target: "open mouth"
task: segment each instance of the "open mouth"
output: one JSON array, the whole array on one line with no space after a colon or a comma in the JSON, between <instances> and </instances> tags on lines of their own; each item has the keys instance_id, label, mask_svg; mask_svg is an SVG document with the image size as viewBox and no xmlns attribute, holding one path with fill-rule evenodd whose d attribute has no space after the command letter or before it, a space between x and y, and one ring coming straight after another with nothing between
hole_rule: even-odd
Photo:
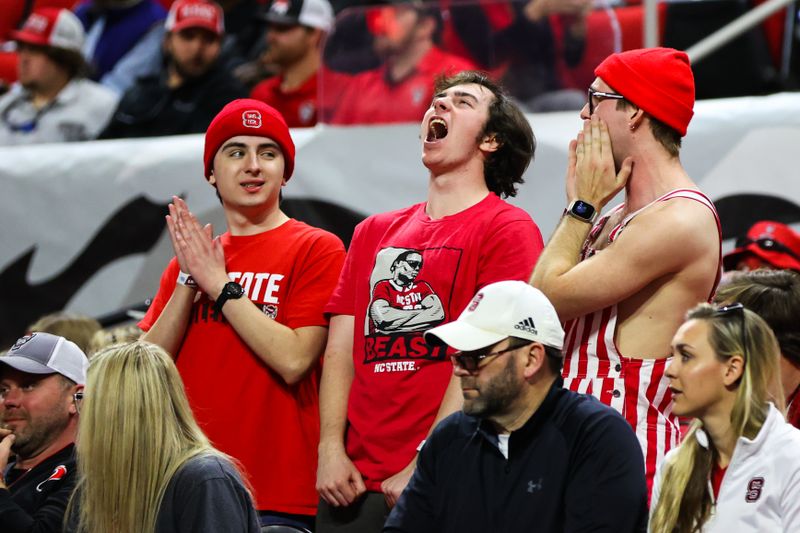
<instances>
[{"instance_id":1,"label":"open mouth","mask_svg":"<svg viewBox=\"0 0 800 533\"><path fill-rule=\"evenodd\" d=\"M262 186L265 183L262 181L246 181L248 182L243 182L242 181L241 186L245 188L245 189L252 190L256 189Z\"/></svg>"},{"instance_id":2,"label":"open mouth","mask_svg":"<svg viewBox=\"0 0 800 533\"><path fill-rule=\"evenodd\" d=\"M432 118L429 124L426 141L431 142L437 141L442 139L446 137L448 132L448 128L446 123L443 119L439 118Z\"/></svg>"}]
</instances>

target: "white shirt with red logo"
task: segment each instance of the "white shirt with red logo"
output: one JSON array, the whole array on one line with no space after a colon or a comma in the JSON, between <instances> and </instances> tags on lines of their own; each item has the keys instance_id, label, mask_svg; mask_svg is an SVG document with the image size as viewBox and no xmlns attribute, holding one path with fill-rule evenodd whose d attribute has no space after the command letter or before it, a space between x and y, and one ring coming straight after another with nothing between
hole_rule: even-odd
<instances>
[{"instance_id":1,"label":"white shirt with red logo","mask_svg":"<svg viewBox=\"0 0 800 533\"><path fill-rule=\"evenodd\" d=\"M755 439L739 438L722 482L712 516L702 528L703 533L734 533L800 532L800 431L789 424L775 406L770 403L768 417ZM669 463L679 448L669 452L658 470L653 487L651 509L655 509L660 493L664 465Z\"/></svg>"}]
</instances>

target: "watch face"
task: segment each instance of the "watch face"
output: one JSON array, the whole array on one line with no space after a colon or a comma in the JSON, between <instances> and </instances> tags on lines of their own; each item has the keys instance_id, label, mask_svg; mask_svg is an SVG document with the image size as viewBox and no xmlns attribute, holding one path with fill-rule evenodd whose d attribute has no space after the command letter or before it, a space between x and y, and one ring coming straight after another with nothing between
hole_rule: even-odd
<instances>
[{"instance_id":1,"label":"watch face","mask_svg":"<svg viewBox=\"0 0 800 533\"><path fill-rule=\"evenodd\" d=\"M227 294L231 298L240 298L244 293L243 287L235 282L228 282L224 287L223 292Z\"/></svg>"},{"instance_id":2,"label":"watch face","mask_svg":"<svg viewBox=\"0 0 800 533\"><path fill-rule=\"evenodd\" d=\"M578 200L574 202L572 208L572 212L581 217L587 219L591 219L594 214L595 210L593 206L583 201Z\"/></svg>"}]
</instances>

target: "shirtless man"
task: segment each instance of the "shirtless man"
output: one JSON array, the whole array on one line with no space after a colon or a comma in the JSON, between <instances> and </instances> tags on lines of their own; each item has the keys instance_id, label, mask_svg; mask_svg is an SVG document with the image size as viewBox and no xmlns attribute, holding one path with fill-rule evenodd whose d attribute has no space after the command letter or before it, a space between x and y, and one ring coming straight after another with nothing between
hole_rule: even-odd
<instances>
[{"instance_id":1,"label":"shirtless man","mask_svg":"<svg viewBox=\"0 0 800 533\"><path fill-rule=\"evenodd\" d=\"M679 159L680 144L693 114L694 82L687 54L672 49L656 48L612 54L597 67L587 103L580 113L585 127L570 144L566 188L569 206L535 268L530 283L548 295L566 326L564 378L566 388L592 394L621 412L635 429L643 450L648 485L663 454L677 443L679 433L671 408L671 395L664 377L671 338L689 308L710 298L719 280L721 254L719 224L713 204L687 175ZM624 187L626 200L595 223L596 214Z\"/></svg>"}]
</instances>

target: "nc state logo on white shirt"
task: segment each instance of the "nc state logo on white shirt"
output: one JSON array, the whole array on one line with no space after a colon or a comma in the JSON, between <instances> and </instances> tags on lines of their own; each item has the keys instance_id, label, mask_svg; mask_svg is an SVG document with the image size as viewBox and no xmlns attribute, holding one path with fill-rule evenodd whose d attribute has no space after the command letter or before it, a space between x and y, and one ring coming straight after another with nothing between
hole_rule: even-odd
<instances>
[{"instance_id":1,"label":"nc state logo on white shirt","mask_svg":"<svg viewBox=\"0 0 800 533\"><path fill-rule=\"evenodd\" d=\"M746 502L751 503L756 502L760 498L765 481L763 477L753 477L749 482L747 487L747 491L745 497Z\"/></svg>"}]
</instances>

